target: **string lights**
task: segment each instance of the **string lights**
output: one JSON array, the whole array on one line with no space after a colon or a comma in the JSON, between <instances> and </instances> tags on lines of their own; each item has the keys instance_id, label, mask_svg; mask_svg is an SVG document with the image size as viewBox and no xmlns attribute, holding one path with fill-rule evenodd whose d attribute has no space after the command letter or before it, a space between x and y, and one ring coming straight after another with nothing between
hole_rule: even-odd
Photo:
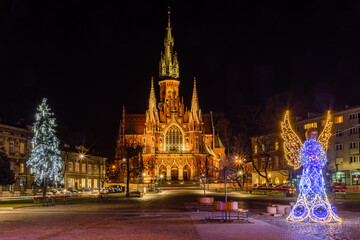
<instances>
[{"instance_id":1,"label":"string lights","mask_svg":"<svg viewBox=\"0 0 360 240\"><path fill-rule=\"evenodd\" d=\"M300 139L292 129L289 120L289 112L287 111L285 115L284 120L281 124L282 132L282 136L284 140L285 157L290 165L297 169L303 166L303 173L300 181L299 194L296 204L295 204L286 220L300 222L314 222L319 223L336 222L340 222L341 220L334 206L329 203L325 190L325 186L322 173L322 169L325 165L327 161L326 152L329 139L331 135L331 130L332 124L330 111L328 113L325 128L317 140L317 129L308 129L306 133L307 139L303 145Z\"/></svg>"}]
</instances>

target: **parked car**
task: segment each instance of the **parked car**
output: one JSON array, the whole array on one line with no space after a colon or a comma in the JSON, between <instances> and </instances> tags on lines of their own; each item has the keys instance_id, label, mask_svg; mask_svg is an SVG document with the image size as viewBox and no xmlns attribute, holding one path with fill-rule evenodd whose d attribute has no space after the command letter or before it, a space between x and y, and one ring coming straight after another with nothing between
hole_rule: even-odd
<instances>
[{"instance_id":1,"label":"parked car","mask_svg":"<svg viewBox=\"0 0 360 240\"><path fill-rule=\"evenodd\" d=\"M66 189L64 188L57 188L53 190L54 194L57 196L72 196L72 193Z\"/></svg>"},{"instance_id":2,"label":"parked car","mask_svg":"<svg viewBox=\"0 0 360 240\"><path fill-rule=\"evenodd\" d=\"M72 196L81 196L82 195L81 191L80 191L76 189L70 188L66 189L70 192L71 192Z\"/></svg>"},{"instance_id":3,"label":"parked car","mask_svg":"<svg viewBox=\"0 0 360 240\"><path fill-rule=\"evenodd\" d=\"M139 190L132 190L129 192L130 196L141 197L143 196L143 192Z\"/></svg>"},{"instance_id":4,"label":"parked car","mask_svg":"<svg viewBox=\"0 0 360 240\"><path fill-rule=\"evenodd\" d=\"M113 189L112 192L120 193L125 192L125 188L126 189L124 186L118 185L109 185L108 187Z\"/></svg>"},{"instance_id":5,"label":"parked car","mask_svg":"<svg viewBox=\"0 0 360 240\"><path fill-rule=\"evenodd\" d=\"M106 188L100 188L100 192L101 194L105 194L109 193L109 190Z\"/></svg>"},{"instance_id":6,"label":"parked car","mask_svg":"<svg viewBox=\"0 0 360 240\"><path fill-rule=\"evenodd\" d=\"M340 184L336 183L332 185L330 185L329 190L333 192L338 192L342 191L340 192L345 192L346 186L345 184Z\"/></svg>"},{"instance_id":7,"label":"parked car","mask_svg":"<svg viewBox=\"0 0 360 240\"><path fill-rule=\"evenodd\" d=\"M46 196L54 196L54 191L53 193L52 189L47 189L46 194ZM38 189L38 193L37 191L36 196L42 196L43 194L43 189Z\"/></svg>"},{"instance_id":8,"label":"parked car","mask_svg":"<svg viewBox=\"0 0 360 240\"><path fill-rule=\"evenodd\" d=\"M83 195L87 195L92 194L92 190L89 188L83 188L80 190Z\"/></svg>"},{"instance_id":9,"label":"parked car","mask_svg":"<svg viewBox=\"0 0 360 240\"><path fill-rule=\"evenodd\" d=\"M115 189L111 187L107 187L105 188L108 192L109 193L115 193Z\"/></svg>"},{"instance_id":10,"label":"parked car","mask_svg":"<svg viewBox=\"0 0 360 240\"><path fill-rule=\"evenodd\" d=\"M91 194L100 194L100 189L98 188L93 188L95 189L91 189Z\"/></svg>"}]
</instances>

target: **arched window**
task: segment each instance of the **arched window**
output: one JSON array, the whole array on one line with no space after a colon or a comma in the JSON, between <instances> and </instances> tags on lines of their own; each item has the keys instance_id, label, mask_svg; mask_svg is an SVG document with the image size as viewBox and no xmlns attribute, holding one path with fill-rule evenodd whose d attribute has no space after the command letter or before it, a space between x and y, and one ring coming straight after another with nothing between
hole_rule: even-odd
<instances>
[{"instance_id":1,"label":"arched window","mask_svg":"<svg viewBox=\"0 0 360 240\"><path fill-rule=\"evenodd\" d=\"M166 134L165 143L165 150L168 151L182 151L183 149L183 138L181 130L177 127L178 126L172 125L168 130Z\"/></svg>"}]
</instances>

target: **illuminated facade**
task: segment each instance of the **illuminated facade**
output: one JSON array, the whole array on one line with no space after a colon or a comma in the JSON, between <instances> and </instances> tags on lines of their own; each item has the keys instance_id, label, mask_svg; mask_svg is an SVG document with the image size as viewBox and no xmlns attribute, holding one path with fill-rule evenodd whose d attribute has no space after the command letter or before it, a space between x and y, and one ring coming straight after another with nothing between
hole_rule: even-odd
<instances>
[{"instance_id":1,"label":"illuminated facade","mask_svg":"<svg viewBox=\"0 0 360 240\"><path fill-rule=\"evenodd\" d=\"M65 144L61 153L63 161L63 179L65 188L72 188L76 189L83 188L91 188L95 189L100 187L104 187L104 185L106 178L106 164L107 158L102 157L98 156L81 146L73 148L70 148L69 145Z\"/></svg>"},{"instance_id":2,"label":"illuminated facade","mask_svg":"<svg viewBox=\"0 0 360 240\"><path fill-rule=\"evenodd\" d=\"M268 184L284 185L288 184L289 175L290 173L288 165L285 162L283 156L283 149L281 145L281 141L278 135L274 134L264 135L265 136L255 137L251 138L252 152L252 162L246 163L251 170L251 175L252 185L261 185L266 184L266 180L263 176L267 175L269 181Z\"/></svg>"},{"instance_id":3,"label":"illuminated facade","mask_svg":"<svg viewBox=\"0 0 360 240\"><path fill-rule=\"evenodd\" d=\"M145 183L160 179L177 181L196 180L205 170L209 177L215 178L217 174L218 161L212 156L216 155L220 159L225 157L225 150L219 138L215 136L214 129L211 118L211 114L205 114L200 110L196 82L194 78L193 87L193 91L190 110L185 105L183 99L180 94L180 84L179 65L174 47L174 39L171 32L170 15L169 16L166 36L164 42L165 51L161 55L159 66L159 89L160 95L158 100L155 93L154 79L151 79L151 85L147 111L143 114L129 114L123 109L119 138L117 142L116 155L117 161L121 162L122 154L122 150L125 142L135 142L143 147L141 157L145 165L151 165L153 170L147 170L142 174ZM123 176L117 179L123 180Z\"/></svg>"},{"instance_id":4,"label":"illuminated facade","mask_svg":"<svg viewBox=\"0 0 360 240\"><path fill-rule=\"evenodd\" d=\"M22 127L20 126L15 126L0 124L0 151L5 151L6 155L10 160L10 168L14 171L15 175L16 182L9 186L0 186L0 194L6 195L11 194L19 195L26 194L31 194L33 186L32 184L34 179L30 172L32 170L26 166L26 162L30 156L31 146L30 142L33 135L31 130L31 126Z\"/></svg>"},{"instance_id":5,"label":"illuminated facade","mask_svg":"<svg viewBox=\"0 0 360 240\"><path fill-rule=\"evenodd\" d=\"M328 164L324 168L326 172L324 176L330 180L329 184L339 184L346 185L346 188L360 188L360 107L347 107L343 110L334 112L332 121L334 122L333 127L332 137L330 140L327 153L328 159ZM301 135L305 134L306 129L309 124L315 125L315 128L323 127L325 123L324 116L309 116L309 118L303 119L295 123L297 132Z\"/></svg>"}]
</instances>

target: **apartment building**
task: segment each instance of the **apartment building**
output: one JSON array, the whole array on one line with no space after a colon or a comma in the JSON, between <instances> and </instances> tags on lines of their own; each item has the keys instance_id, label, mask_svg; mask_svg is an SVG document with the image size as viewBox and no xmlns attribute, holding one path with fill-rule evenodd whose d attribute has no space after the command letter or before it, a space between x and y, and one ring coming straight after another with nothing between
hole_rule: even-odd
<instances>
[{"instance_id":1,"label":"apartment building","mask_svg":"<svg viewBox=\"0 0 360 240\"><path fill-rule=\"evenodd\" d=\"M282 141L279 135L275 134L263 135L265 136L255 137L251 138L252 152L252 162L246 163L251 170L252 185L261 184L266 184L266 180L263 176L267 175L268 183L279 185L287 184L290 177L290 167L286 163L284 157L282 145Z\"/></svg>"},{"instance_id":2,"label":"apartment building","mask_svg":"<svg viewBox=\"0 0 360 240\"><path fill-rule=\"evenodd\" d=\"M106 179L105 173L106 169L106 162L107 158L102 157L95 154L82 146L75 147L71 147L65 144L62 153L61 151L63 162L63 167L64 187L67 188L96 188L103 187Z\"/></svg>"},{"instance_id":3,"label":"apartment building","mask_svg":"<svg viewBox=\"0 0 360 240\"><path fill-rule=\"evenodd\" d=\"M17 194L15 195L31 194L33 187L33 178L31 175L31 169L26 167L26 162L30 156L31 146L31 141L32 135L31 126L12 125L6 124L0 124L0 151L4 151L7 156L10 160L10 168L14 171L15 175L15 183L11 185L7 186L0 186L0 195Z\"/></svg>"},{"instance_id":4,"label":"apartment building","mask_svg":"<svg viewBox=\"0 0 360 240\"><path fill-rule=\"evenodd\" d=\"M349 188L360 188L360 183L359 179L360 171L360 148L359 144L360 140L360 106L355 107L346 107L344 110L333 112L333 134L331 139L330 137L329 147L327 152L328 160L328 166L324 167L325 175L330 174L331 183L345 184ZM298 121L295 124L300 138L304 139L305 131L310 128L317 128L320 134L325 124L326 113Z\"/></svg>"}]
</instances>

